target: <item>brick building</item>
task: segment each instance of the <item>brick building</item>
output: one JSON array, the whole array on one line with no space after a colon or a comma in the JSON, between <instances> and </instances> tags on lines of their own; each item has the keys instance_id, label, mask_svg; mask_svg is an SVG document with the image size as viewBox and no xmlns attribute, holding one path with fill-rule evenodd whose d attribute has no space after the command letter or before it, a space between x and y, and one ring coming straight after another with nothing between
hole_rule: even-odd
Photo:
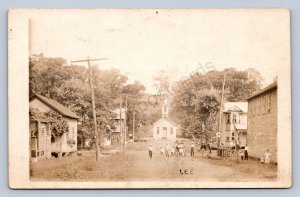
<instances>
[{"instance_id":1,"label":"brick building","mask_svg":"<svg viewBox=\"0 0 300 197\"><path fill-rule=\"evenodd\" d=\"M264 152L268 149L272 155L271 161L277 163L277 81L258 92L248 98L248 121L247 142L249 149L249 156L255 158L260 158Z\"/></svg>"}]
</instances>

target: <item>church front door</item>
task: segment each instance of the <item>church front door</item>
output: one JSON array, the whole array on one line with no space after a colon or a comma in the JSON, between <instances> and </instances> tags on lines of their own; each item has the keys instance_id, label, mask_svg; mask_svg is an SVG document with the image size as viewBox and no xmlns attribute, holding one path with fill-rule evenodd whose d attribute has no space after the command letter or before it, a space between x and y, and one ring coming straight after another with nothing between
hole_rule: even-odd
<instances>
[{"instance_id":1,"label":"church front door","mask_svg":"<svg viewBox=\"0 0 300 197\"><path fill-rule=\"evenodd\" d=\"M165 127L163 127L163 137L161 138L166 139L167 139L167 128Z\"/></svg>"}]
</instances>

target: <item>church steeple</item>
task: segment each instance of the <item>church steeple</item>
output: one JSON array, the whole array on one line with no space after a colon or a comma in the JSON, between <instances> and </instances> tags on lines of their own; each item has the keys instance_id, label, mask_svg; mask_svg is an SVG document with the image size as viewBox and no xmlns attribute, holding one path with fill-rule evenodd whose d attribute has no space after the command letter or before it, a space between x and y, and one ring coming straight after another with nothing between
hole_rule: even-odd
<instances>
[{"instance_id":1,"label":"church steeple","mask_svg":"<svg viewBox=\"0 0 300 197\"><path fill-rule=\"evenodd\" d=\"M165 97L164 102L162 106L162 118L168 118L169 110L169 108L167 98L166 99Z\"/></svg>"}]
</instances>

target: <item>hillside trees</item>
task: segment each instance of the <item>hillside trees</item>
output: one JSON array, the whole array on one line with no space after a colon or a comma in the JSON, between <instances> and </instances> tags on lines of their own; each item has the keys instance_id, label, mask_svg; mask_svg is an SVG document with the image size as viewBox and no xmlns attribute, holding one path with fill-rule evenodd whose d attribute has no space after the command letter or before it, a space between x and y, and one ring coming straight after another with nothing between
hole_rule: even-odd
<instances>
[{"instance_id":1,"label":"hillside trees","mask_svg":"<svg viewBox=\"0 0 300 197\"><path fill-rule=\"evenodd\" d=\"M92 138L93 134L92 125L89 123L92 118L90 91L88 73L87 67L78 65L68 65L63 58L48 58L41 55L32 55L29 60L29 67L30 71L29 82L29 88L30 96L36 93L49 97L57 101L66 106L78 114L83 119L83 127L87 137ZM135 101L139 99L145 89L143 85L137 82L130 84L127 83L127 76L121 74L117 69L103 70L98 69L96 66L93 66L93 75L96 109L97 122L98 126L98 133L102 136L108 132L108 127L112 128L113 124L111 119L113 110L119 106L119 100L123 101L123 107L125 107L125 94L128 98L129 112L131 116L132 111L137 109ZM129 126L133 120L128 119ZM142 112L138 111L141 113L140 117L143 117Z\"/></svg>"},{"instance_id":2,"label":"hillside trees","mask_svg":"<svg viewBox=\"0 0 300 197\"><path fill-rule=\"evenodd\" d=\"M173 88L174 92L172 103L172 110L180 124L181 124L183 135L187 137L202 138L208 140L217 131L218 125L218 113L220 109L220 104L223 80L224 75L226 75L226 79L224 95L224 102L230 101L231 102L242 101L260 88L261 80L260 74L252 69L252 75L249 75L248 70L244 71L241 71L232 68L222 71L211 71L205 74L197 73L191 75L183 80L178 82Z\"/></svg>"}]
</instances>

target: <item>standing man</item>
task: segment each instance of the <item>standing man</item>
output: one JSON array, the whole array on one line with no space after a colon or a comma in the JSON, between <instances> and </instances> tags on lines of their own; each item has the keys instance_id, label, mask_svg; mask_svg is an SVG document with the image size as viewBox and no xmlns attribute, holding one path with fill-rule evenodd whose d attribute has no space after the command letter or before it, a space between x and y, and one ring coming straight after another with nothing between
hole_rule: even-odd
<instances>
[{"instance_id":1,"label":"standing man","mask_svg":"<svg viewBox=\"0 0 300 197\"><path fill-rule=\"evenodd\" d=\"M209 150L209 154L211 154L211 142L209 142L207 146L208 150Z\"/></svg>"},{"instance_id":2,"label":"standing man","mask_svg":"<svg viewBox=\"0 0 300 197\"><path fill-rule=\"evenodd\" d=\"M245 150L245 160L248 160L248 154L249 148L246 143Z\"/></svg>"},{"instance_id":3,"label":"standing man","mask_svg":"<svg viewBox=\"0 0 300 197\"><path fill-rule=\"evenodd\" d=\"M191 146L191 157L194 157L194 146L195 148L194 141Z\"/></svg>"},{"instance_id":4,"label":"standing man","mask_svg":"<svg viewBox=\"0 0 300 197\"><path fill-rule=\"evenodd\" d=\"M151 160L152 158L152 156L153 148L151 144L149 146L149 156Z\"/></svg>"},{"instance_id":5,"label":"standing man","mask_svg":"<svg viewBox=\"0 0 300 197\"><path fill-rule=\"evenodd\" d=\"M220 148L220 157L221 157L225 156L223 155L224 151L224 145L225 144L221 143Z\"/></svg>"}]
</instances>

